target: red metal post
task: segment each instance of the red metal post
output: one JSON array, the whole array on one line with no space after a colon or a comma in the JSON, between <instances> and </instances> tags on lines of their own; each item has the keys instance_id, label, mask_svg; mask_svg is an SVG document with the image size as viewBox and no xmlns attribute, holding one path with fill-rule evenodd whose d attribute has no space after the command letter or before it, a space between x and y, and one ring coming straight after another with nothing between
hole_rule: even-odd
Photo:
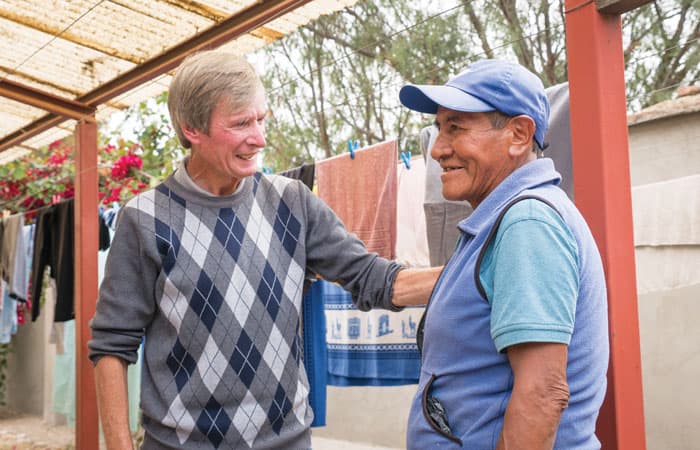
<instances>
[{"instance_id":1,"label":"red metal post","mask_svg":"<svg viewBox=\"0 0 700 450\"><path fill-rule=\"evenodd\" d=\"M97 260L99 240L98 221L97 131L97 126L92 117L92 121L81 120L76 127L75 194L75 303L76 337L76 437L75 442L77 450L91 450L98 449L98 412L93 367L87 356L87 343L91 335L88 323L94 314L98 288Z\"/></svg>"},{"instance_id":2,"label":"red metal post","mask_svg":"<svg viewBox=\"0 0 700 450\"><path fill-rule=\"evenodd\" d=\"M609 305L610 365L608 372L608 391L597 425L597 432L604 449L642 450L646 448L645 440L642 384L631 197L621 20L620 15L604 15L599 13L594 2L581 0L566 0L566 34L570 98L575 200L589 224L600 249L606 273Z\"/></svg>"}]
</instances>

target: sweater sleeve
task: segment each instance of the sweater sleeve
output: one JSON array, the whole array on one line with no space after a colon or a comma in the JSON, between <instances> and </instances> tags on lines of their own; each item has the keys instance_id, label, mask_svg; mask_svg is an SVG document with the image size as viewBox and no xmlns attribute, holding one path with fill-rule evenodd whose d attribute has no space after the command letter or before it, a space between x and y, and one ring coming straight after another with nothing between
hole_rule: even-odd
<instances>
[{"instance_id":1,"label":"sweater sleeve","mask_svg":"<svg viewBox=\"0 0 700 450\"><path fill-rule=\"evenodd\" d=\"M92 339L87 343L90 350L89 357L95 364L101 356L110 355L119 357L130 363L135 363L137 359L137 351L141 343L145 328L149 325L156 311L155 296L155 285L159 270L159 262L152 252L146 250L149 234L152 242L156 239L139 224L139 211L134 208L125 207L122 211L112 244L110 248L105 267L105 273L100 289L95 315L91 321Z\"/></svg>"},{"instance_id":2,"label":"sweater sleeve","mask_svg":"<svg viewBox=\"0 0 700 450\"><path fill-rule=\"evenodd\" d=\"M307 221L306 238L307 265L310 270L327 280L339 283L347 291L351 293L354 302L358 309L366 311L377 307L394 311L402 310L391 303L395 277L402 266L397 263L380 257L375 253L370 253L360 239L347 231L344 225L334 212L320 199L309 191L303 184L299 183L300 195L304 200Z\"/></svg>"}]
</instances>

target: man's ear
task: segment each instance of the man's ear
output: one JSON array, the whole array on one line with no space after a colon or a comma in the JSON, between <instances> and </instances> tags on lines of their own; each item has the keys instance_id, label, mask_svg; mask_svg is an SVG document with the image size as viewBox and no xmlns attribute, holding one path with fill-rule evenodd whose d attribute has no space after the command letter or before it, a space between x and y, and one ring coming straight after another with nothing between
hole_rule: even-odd
<instances>
[{"instance_id":1,"label":"man's ear","mask_svg":"<svg viewBox=\"0 0 700 450\"><path fill-rule=\"evenodd\" d=\"M201 131L187 124L183 124L182 128L182 132L187 139L189 141L194 144L200 144L201 138L204 133Z\"/></svg>"},{"instance_id":2,"label":"man's ear","mask_svg":"<svg viewBox=\"0 0 700 450\"><path fill-rule=\"evenodd\" d=\"M530 152L532 149L532 141L535 132L536 126L533 119L525 115L521 115L510 118L509 125L512 131L511 151L519 154L523 152Z\"/></svg>"}]
</instances>

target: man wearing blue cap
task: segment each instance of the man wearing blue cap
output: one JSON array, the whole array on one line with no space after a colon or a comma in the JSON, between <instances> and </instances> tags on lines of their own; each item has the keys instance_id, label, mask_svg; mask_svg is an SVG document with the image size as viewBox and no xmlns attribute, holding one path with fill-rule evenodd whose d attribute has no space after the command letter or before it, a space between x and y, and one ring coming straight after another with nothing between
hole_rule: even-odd
<instances>
[{"instance_id":1,"label":"man wearing blue cap","mask_svg":"<svg viewBox=\"0 0 700 450\"><path fill-rule=\"evenodd\" d=\"M430 154L442 167L443 196L449 200L467 200L475 211L458 225L461 234L454 253L437 282L422 323L422 368L418 391L411 408L407 440L409 449L552 449L600 449L595 433L596 419L605 394L608 357L607 306L605 281L600 255L586 222L559 186L560 178L549 158L539 158L548 122L549 104L540 79L520 65L502 60L484 60L473 64L442 86L409 85L400 89L401 104L418 112L435 114L439 134Z\"/></svg>"}]
</instances>

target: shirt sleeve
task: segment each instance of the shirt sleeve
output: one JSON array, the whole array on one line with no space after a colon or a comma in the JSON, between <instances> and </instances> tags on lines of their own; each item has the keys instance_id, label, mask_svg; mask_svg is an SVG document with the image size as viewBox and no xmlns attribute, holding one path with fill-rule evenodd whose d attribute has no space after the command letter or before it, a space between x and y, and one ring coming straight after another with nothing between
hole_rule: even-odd
<instances>
[{"instance_id":1,"label":"shirt sleeve","mask_svg":"<svg viewBox=\"0 0 700 450\"><path fill-rule=\"evenodd\" d=\"M89 357L95 364L102 356L111 355L119 357L132 364L137 361L137 352L146 328L151 322L156 310L155 297L155 285L159 270L159 263L154 254L144 248L144 230L139 224L139 211L134 208L123 208L120 217L113 241L108 254L105 266L105 275L100 287L95 316L91 321L92 339L87 343L90 350Z\"/></svg>"},{"instance_id":2,"label":"shirt sleeve","mask_svg":"<svg viewBox=\"0 0 700 450\"><path fill-rule=\"evenodd\" d=\"M495 237L489 245L482 262L480 277L492 309L491 316L491 334L497 348L500 352L512 345L528 342L545 342L569 344L574 327L579 281L579 265L578 248L574 236L557 212L542 202L532 199L519 202L506 213Z\"/></svg>"},{"instance_id":3,"label":"shirt sleeve","mask_svg":"<svg viewBox=\"0 0 700 450\"><path fill-rule=\"evenodd\" d=\"M394 311L402 310L391 303L395 276L402 267L398 263L381 258L378 254L369 252L362 241L355 235L347 231L344 225L331 208L299 182L302 197L305 201L307 224L306 241L307 265L310 270L327 280L341 284L346 291L350 292L358 309L364 311L377 307Z\"/></svg>"}]
</instances>

